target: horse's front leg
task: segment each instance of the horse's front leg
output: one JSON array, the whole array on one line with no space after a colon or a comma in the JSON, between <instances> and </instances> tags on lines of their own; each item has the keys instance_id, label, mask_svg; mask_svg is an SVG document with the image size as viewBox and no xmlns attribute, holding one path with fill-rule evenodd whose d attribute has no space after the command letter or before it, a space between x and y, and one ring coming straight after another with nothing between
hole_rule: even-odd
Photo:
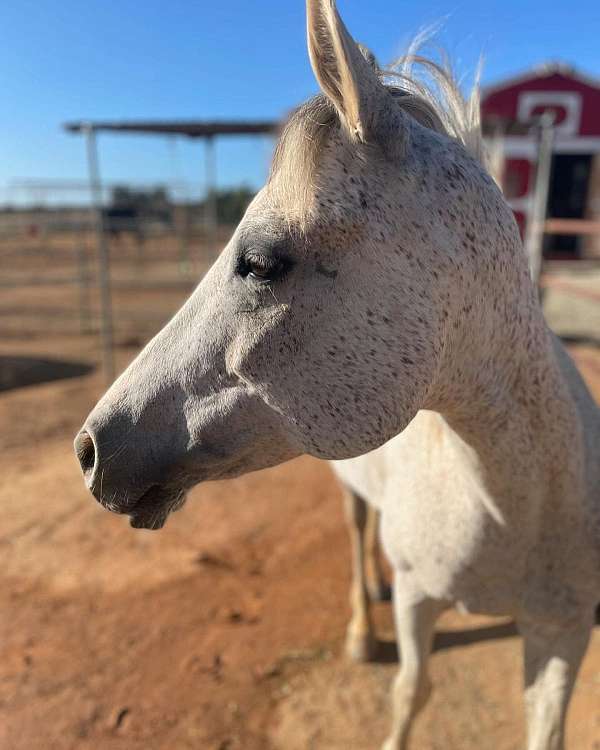
<instances>
[{"instance_id":1,"label":"horse's front leg","mask_svg":"<svg viewBox=\"0 0 600 750\"><path fill-rule=\"evenodd\" d=\"M428 674L428 662L432 647L435 623L439 615L445 608L446 604L419 594L408 589L402 577L395 573L393 589L394 617L399 654L401 665L392 687L392 700L393 716L391 732L381 750L406 750L410 731L415 717L425 705L430 695L431 686Z\"/></svg>"},{"instance_id":2,"label":"horse's front leg","mask_svg":"<svg viewBox=\"0 0 600 750\"><path fill-rule=\"evenodd\" d=\"M364 548L365 546L364 558L366 581L367 588L371 602L388 601L391 597L391 588L387 582L382 570L379 537L380 512L374 507L368 504L366 527L364 533Z\"/></svg>"},{"instance_id":3,"label":"horse's front leg","mask_svg":"<svg viewBox=\"0 0 600 750\"><path fill-rule=\"evenodd\" d=\"M566 713L576 676L587 647L593 622L593 611L564 623L547 623L523 618L517 623L524 638L525 694L528 739L527 750L564 750L564 730Z\"/></svg>"},{"instance_id":4,"label":"horse's front leg","mask_svg":"<svg viewBox=\"0 0 600 750\"><path fill-rule=\"evenodd\" d=\"M345 487L344 492L344 501L351 542L352 562L352 578L350 596L350 601L352 613L346 636L346 652L353 660L361 662L370 660L374 656L376 649L376 644L370 612L370 605L365 568L365 534L369 513L367 504L360 495Z\"/></svg>"}]
</instances>

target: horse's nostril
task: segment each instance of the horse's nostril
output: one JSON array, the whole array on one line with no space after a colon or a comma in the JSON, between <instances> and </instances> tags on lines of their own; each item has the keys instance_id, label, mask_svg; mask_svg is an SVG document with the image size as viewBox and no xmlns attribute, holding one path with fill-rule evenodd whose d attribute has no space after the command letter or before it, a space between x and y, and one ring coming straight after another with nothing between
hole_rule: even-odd
<instances>
[{"instance_id":1,"label":"horse's nostril","mask_svg":"<svg viewBox=\"0 0 600 750\"><path fill-rule=\"evenodd\" d=\"M94 442L90 434L86 431L82 431L76 438L75 443L75 450L86 480L90 480L94 470L96 458L96 451Z\"/></svg>"}]
</instances>

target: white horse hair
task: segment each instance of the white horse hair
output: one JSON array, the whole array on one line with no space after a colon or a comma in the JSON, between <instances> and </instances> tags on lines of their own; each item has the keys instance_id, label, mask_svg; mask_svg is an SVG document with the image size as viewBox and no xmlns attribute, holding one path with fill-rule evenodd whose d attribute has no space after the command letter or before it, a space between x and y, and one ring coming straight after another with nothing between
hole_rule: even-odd
<instances>
[{"instance_id":1,"label":"white horse hair","mask_svg":"<svg viewBox=\"0 0 600 750\"><path fill-rule=\"evenodd\" d=\"M307 453L330 460L348 491L351 515L364 525L363 498L381 512L382 543L393 570L394 609L402 664L393 691L393 724L384 750L406 749L411 722L428 697L427 664L436 617L455 602L467 611L514 616L524 639L528 750L562 750L566 707L587 645L600 592L600 414L570 359L544 322L512 213L482 164L476 97L467 105L445 69L432 67L440 97L431 96L406 68L392 79L350 37L331 0L307 0L309 54L322 94L295 112L281 137L268 182L258 194L223 253L173 320L155 337L95 407L75 442L88 487L106 508L130 515L134 527L159 528L183 502L185 490L200 481L236 476ZM355 546L354 613L348 636L349 651L360 658L368 655L372 641L360 545Z\"/></svg>"}]
</instances>

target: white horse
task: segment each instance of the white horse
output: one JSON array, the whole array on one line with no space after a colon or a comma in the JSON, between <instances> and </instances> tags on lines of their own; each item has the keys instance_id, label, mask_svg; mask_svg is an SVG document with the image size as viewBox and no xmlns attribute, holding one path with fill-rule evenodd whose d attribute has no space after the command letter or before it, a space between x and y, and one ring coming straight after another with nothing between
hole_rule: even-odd
<instances>
[{"instance_id":1,"label":"white horse","mask_svg":"<svg viewBox=\"0 0 600 750\"><path fill-rule=\"evenodd\" d=\"M389 86L346 31L332 0L307 0L310 60L323 93L294 112L280 139L270 175L226 248L180 312L150 343L95 407L75 442L88 487L106 508L130 515L133 527L158 528L183 501L185 489L201 481L235 476L307 453L331 460L347 488L380 509L383 546L393 569L393 597L402 665L393 690L394 723L385 750L405 749L411 721L428 696L427 663L436 616L453 602L472 612L513 615L524 637L528 750L562 749L566 706L587 644L600 591L600 414L566 352L544 323L512 213L482 165L476 98L466 105L445 73L438 70L439 101L406 73ZM349 637L353 652L367 652L370 629L361 586Z\"/></svg>"}]
</instances>

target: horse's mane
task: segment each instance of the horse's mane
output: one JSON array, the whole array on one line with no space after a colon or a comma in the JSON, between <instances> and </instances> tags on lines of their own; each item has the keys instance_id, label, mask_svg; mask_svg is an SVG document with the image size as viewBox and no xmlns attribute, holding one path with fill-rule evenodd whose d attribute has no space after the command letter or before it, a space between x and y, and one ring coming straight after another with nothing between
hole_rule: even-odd
<instances>
[{"instance_id":1,"label":"horse's mane","mask_svg":"<svg viewBox=\"0 0 600 750\"><path fill-rule=\"evenodd\" d=\"M418 53L428 35L422 34L416 37L409 47L407 53L385 68L380 68L374 56L368 49L359 44L361 51L402 109L422 125L434 131L448 136L462 143L469 153L484 164L484 154L480 118L479 74L468 98L464 97L446 55L441 55L440 63ZM271 169L271 181L288 195L292 192L302 205L307 205L314 182L315 173L324 141L333 128L339 125L339 116L334 106L323 94L312 98L292 112L283 129L276 147Z\"/></svg>"},{"instance_id":2,"label":"horse's mane","mask_svg":"<svg viewBox=\"0 0 600 750\"><path fill-rule=\"evenodd\" d=\"M462 93L448 56L440 50L440 63L418 53L430 34L427 30L415 37L406 54L399 58L389 66L378 70L382 82L388 86L397 99L399 105L423 125L435 131L448 135L463 144L469 153L483 163L485 162L480 117L480 88L479 84L481 64L477 71L474 83L466 99Z\"/></svg>"}]
</instances>

